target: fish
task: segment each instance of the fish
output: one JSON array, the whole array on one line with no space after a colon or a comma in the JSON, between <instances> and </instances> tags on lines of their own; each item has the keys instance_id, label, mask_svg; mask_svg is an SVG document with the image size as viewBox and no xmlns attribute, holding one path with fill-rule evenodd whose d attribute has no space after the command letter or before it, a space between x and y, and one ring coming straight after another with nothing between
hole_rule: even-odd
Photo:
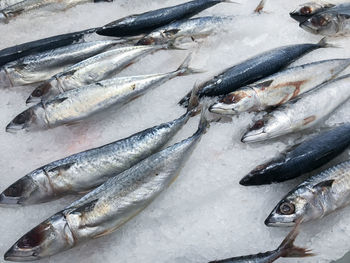
<instances>
[{"instance_id":1,"label":"fish","mask_svg":"<svg viewBox=\"0 0 350 263\"><path fill-rule=\"evenodd\" d=\"M321 218L350 204L350 161L345 161L323 171L322 172L311 177L300 184L288 193L275 207L265 221L266 226L274 226L278 227L291 226L295 225L297 221L308 222Z\"/></svg>"},{"instance_id":2,"label":"fish","mask_svg":"<svg viewBox=\"0 0 350 263\"><path fill-rule=\"evenodd\" d=\"M345 151L350 145L350 123L347 123L317 135L308 140L290 147L272 159L258 166L247 175L241 179L240 184L245 186L269 184L273 183L282 182L293 179L312 171L324 165Z\"/></svg>"},{"instance_id":3,"label":"fish","mask_svg":"<svg viewBox=\"0 0 350 263\"><path fill-rule=\"evenodd\" d=\"M200 84L198 93L199 97L209 96L209 97L225 95L251 83L275 73L279 71L302 56L314 50L321 48L325 48L330 46L323 38L319 43L313 44L301 44L284 46L263 52L253 57L225 70L211 79ZM191 94L189 92L184 98L180 100L179 104L186 107Z\"/></svg>"},{"instance_id":4,"label":"fish","mask_svg":"<svg viewBox=\"0 0 350 263\"><path fill-rule=\"evenodd\" d=\"M8 23L12 19L18 16L32 11L37 9L48 8L59 11L63 11L79 4L87 3L92 2L110 2L113 0L62 0L64 1L56 0L24 0L12 5L7 7L1 10L0 11L0 23Z\"/></svg>"},{"instance_id":5,"label":"fish","mask_svg":"<svg viewBox=\"0 0 350 263\"><path fill-rule=\"evenodd\" d=\"M167 48L164 46L127 46L125 47L121 47L101 53L80 62L55 75L35 88L25 103L34 103L43 100L48 100L61 93L90 84L97 82L104 79L109 78L118 73L141 58L153 52Z\"/></svg>"},{"instance_id":6,"label":"fish","mask_svg":"<svg viewBox=\"0 0 350 263\"><path fill-rule=\"evenodd\" d=\"M300 27L309 32L315 34L317 34L329 37L338 36L345 36L350 34L350 2L345 4L337 5L337 6L318 13L309 18L305 21L300 24Z\"/></svg>"},{"instance_id":7,"label":"fish","mask_svg":"<svg viewBox=\"0 0 350 263\"><path fill-rule=\"evenodd\" d=\"M207 16L205 17L201 17L190 19L186 19L174 22L170 24L157 29L140 39L137 43L138 45L165 44L171 42L173 42L178 39L185 39L183 38L195 39L205 37L211 34L221 26L225 24L225 22L229 22L234 19L231 17Z\"/></svg>"},{"instance_id":8,"label":"fish","mask_svg":"<svg viewBox=\"0 0 350 263\"><path fill-rule=\"evenodd\" d=\"M284 135L294 132L301 131L314 126L329 117L330 114L350 98L350 91L349 84L350 74L349 74L323 84L311 91L281 106L274 111L266 114L251 127L242 137L242 142L256 142L278 137Z\"/></svg>"},{"instance_id":9,"label":"fish","mask_svg":"<svg viewBox=\"0 0 350 263\"><path fill-rule=\"evenodd\" d=\"M103 184L43 222L19 239L4 255L4 260L21 261L37 260L57 254L89 240L110 234L142 211L177 178L183 165L188 159L208 127L209 123L202 114L201 120L197 130L192 136L164 149L143 160L122 173L110 178Z\"/></svg>"},{"instance_id":10,"label":"fish","mask_svg":"<svg viewBox=\"0 0 350 263\"><path fill-rule=\"evenodd\" d=\"M219 114L234 115L244 112L261 111L270 109L270 108L279 106L309 91L323 83L334 78L350 65L350 59L333 59L329 60L324 60L289 68L253 83L228 94L219 101L210 106L209 111Z\"/></svg>"},{"instance_id":11,"label":"fish","mask_svg":"<svg viewBox=\"0 0 350 263\"><path fill-rule=\"evenodd\" d=\"M85 41L85 37L90 35L94 33L98 28L92 28L86 30L70 33L58 35L38 40L28 42L18 45L0 50L0 66L4 65L15 60L17 60L26 56L35 54L46 51L73 44L80 43Z\"/></svg>"},{"instance_id":12,"label":"fish","mask_svg":"<svg viewBox=\"0 0 350 263\"><path fill-rule=\"evenodd\" d=\"M284 258L291 257L309 257L314 255L310 250L303 248L295 246L294 242L296 238L299 233L299 225L296 225L290 232L282 242L278 248L272 251L267 251L267 252L244 256L229 258L222 260L215 260L208 263L271 263L282 257Z\"/></svg>"},{"instance_id":13,"label":"fish","mask_svg":"<svg viewBox=\"0 0 350 263\"><path fill-rule=\"evenodd\" d=\"M38 104L31 107L20 114L6 127L6 131L15 131L21 129L35 128L49 129L60 125L74 123L78 122L92 115L107 109L120 107L142 95L152 88L154 88L178 76L182 76L196 73L196 71L188 67L189 57L187 57L183 64L176 70L172 72L166 73L146 75L142 77L137 76L136 78L130 77L129 81L123 84L117 79L109 79L76 89L65 92L47 101L43 101Z\"/></svg>"},{"instance_id":14,"label":"fish","mask_svg":"<svg viewBox=\"0 0 350 263\"><path fill-rule=\"evenodd\" d=\"M314 15L327 9L334 7L336 5L324 2L309 2L299 6L297 9L290 13L290 16L297 21L301 23L303 22Z\"/></svg>"},{"instance_id":15,"label":"fish","mask_svg":"<svg viewBox=\"0 0 350 263\"><path fill-rule=\"evenodd\" d=\"M131 15L112 22L104 26L97 30L97 34L107 36L119 37L123 37L134 36L143 34L148 33L158 28L179 20L189 18L199 13L204 10L220 3L225 2L231 3L231 0L194 0L181 4L169 7L159 9L147 12L141 14Z\"/></svg>"},{"instance_id":16,"label":"fish","mask_svg":"<svg viewBox=\"0 0 350 263\"><path fill-rule=\"evenodd\" d=\"M3 66L0 70L0 85L4 87L10 87L35 83L43 81L62 71L62 69L70 65L75 64L90 57L98 54L116 45L119 42L112 40L104 40L100 41L95 41L79 43L70 45L33 55L30 55L15 61L9 63Z\"/></svg>"}]
</instances>

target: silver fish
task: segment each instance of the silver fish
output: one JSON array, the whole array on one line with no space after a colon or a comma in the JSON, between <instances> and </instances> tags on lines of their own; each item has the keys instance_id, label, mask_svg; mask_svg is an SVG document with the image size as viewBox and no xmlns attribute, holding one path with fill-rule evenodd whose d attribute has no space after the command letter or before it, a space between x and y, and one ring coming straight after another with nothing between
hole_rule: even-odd
<instances>
[{"instance_id":1,"label":"silver fish","mask_svg":"<svg viewBox=\"0 0 350 263\"><path fill-rule=\"evenodd\" d=\"M61 72L63 68L79 62L82 60L86 59L110 48L116 45L119 42L112 40L104 40L102 41L96 41L74 44L33 55L30 55L4 65L0 71L0 85L7 87L12 86L24 85L39 82L48 79L53 75Z\"/></svg>"},{"instance_id":2,"label":"silver fish","mask_svg":"<svg viewBox=\"0 0 350 263\"><path fill-rule=\"evenodd\" d=\"M270 113L265 115L262 119L257 121L243 137L241 142L255 142L277 137L283 135L293 132L303 130L313 126L325 119L337 108L350 98L350 74L349 74L326 83L296 99L287 103Z\"/></svg>"},{"instance_id":3,"label":"silver fish","mask_svg":"<svg viewBox=\"0 0 350 263\"><path fill-rule=\"evenodd\" d=\"M350 204L350 161L346 161L328 169L316 175L311 177L299 185L286 195L277 205L265 221L266 226L290 226L295 224L295 222L300 221L305 222L321 218L331 213L336 210L344 207Z\"/></svg>"},{"instance_id":4,"label":"silver fish","mask_svg":"<svg viewBox=\"0 0 350 263\"><path fill-rule=\"evenodd\" d=\"M165 48L164 46L129 46L125 47L122 47L107 51L84 60L68 68L64 71L55 75L45 82L43 83L34 90L27 100L27 103L37 102L41 100L47 100L61 93L90 84L97 82L104 79L109 78L144 56L158 50Z\"/></svg>"},{"instance_id":5,"label":"silver fish","mask_svg":"<svg viewBox=\"0 0 350 263\"><path fill-rule=\"evenodd\" d=\"M290 13L290 16L297 21L302 23L303 22L309 18L317 13L318 13L327 9L336 6L333 4L322 2L309 2L299 6L297 9Z\"/></svg>"},{"instance_id":6,"label":"silver fish","mask_svg":"<svg viewBox=\"0 0 350 263\"><path fill-rule=\"evenodd\" d=\"M150 89L158 86L165 82L177 77L195 73L197 72L188 67L190 57L187 57L183 64L176 70L172 72L159 74L146 75L142 77L138 76L136 78L130 77L128 82L121 84L118 78L106 80L76 89L65 92L47 101L43 101L40 103L31 107L17 116L6 128L7 131L11 131L28 128L33 126L41 128L51 128L59 125L77 122L94 114L112 107L119 107L142 95Z\"/></svg>"},{"instance_id":7,"label":"silver fish","mask_svg":"<svg viewBox=\"0 0 350 263\"><path fill-rule=\"evenodd\" d=\"M232 17L206 16L208 17L202 17L190 19L186 19L174 22L170 24L157 29L153 31L139 40L138 44L142 45L159 44L164 44L170 41L174 41L178 39L182 39L187 38L192 39L205 37L211 34L221 26L228 22L232 21Z\"/></svg>"},{"instance_id":8,"label":"silver fish","mask_svg":"<svg viewBox=\"0 0 350 263\"><path fill-rule=\"evenodd\" d=\"M341 36L350 34L350 3L345 3L347 4L342 4L337 6L318 13L308 19L300 24L300 27L309 32L315 34L319 34L325 36Z\"/></svg>"},{"instance_id":9,"label":"silver fish","mask_svg":"<svg viewBox=\"0 0 350 263\"><path fill-rule=\"evenodd\" d=\"M209 109L213 113L233 115L248 111L262 111L272 107L279 106L297 97L298 96L311 90L315 87L335 77L346 68L350 65L350 59L333 59L331 60L325 60L294 67L285 70L265 78L257 82L242 88L227 95L218 102L213 104Z\"/></svg>"},{"instance_id":10,"label":"silver fish","mask_svg":"<svg viewBox=\"0 0 350 263\"><path fill-rule=\"evenodd\" d=\"M35 260L54 255L58 253L69 249L90 239L97 238L111 233L142 211L163 191L176 179L182 166L189 157L205 131L208 124L205 118L202 118L198 129L192 136L161 151L152 155L120 174L110 179L100 186L66 208L46 220L30 231L21 238L8 250L4 256L5 260L22 261Z\"/></svg>"}]
</instances>

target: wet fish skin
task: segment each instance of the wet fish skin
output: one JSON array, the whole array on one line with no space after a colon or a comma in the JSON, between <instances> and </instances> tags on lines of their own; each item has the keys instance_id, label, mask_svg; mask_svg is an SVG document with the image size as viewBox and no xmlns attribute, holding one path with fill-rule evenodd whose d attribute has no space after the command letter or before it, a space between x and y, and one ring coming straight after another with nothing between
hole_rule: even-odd
<instances>
[{"instance_id":1,"label":"wet fish skin","mask_svg":"<svg viewBox=\"0 0 350 263\"><path fill-rule=\"evenodd\" d=\"M271 160L263 164L258 166L247 175L240 180L240 184L245 186L256 185L260 185L281 182L295 178L318 168L327 163L339 155L350 146L350 124L348 123L315 136L297 145L290 147Z\"/></svg>"},{"instance_id":2,"label":"wet fish skin","mask_svg":"<svg viewBox=\"0 0 350 263\"><path fill-rule=\"evenodd\" d=\"M258 82L254 83L230 93L224 97L219 102L212 104L209 110L214 113L220 114L233 115L248 111L262 111L274 107L279 106L311 90L315 87L335 77L346 68L350 65L350 59L333 59L331 60L324 60L289 68L270 76L260 80Z\"/></svg>"},{"instance_id":3,"label":"wet fish skin","mask_svg":"<svg viewBox=\"0 0 350 263\"><path fill-rule=\"evenodd\" d=\"M222 2L232 2L229 0L196 0L170 7L155 10L139 14L128 16L112 22L108 24L97 30L97 34L108 36L120 37L140 35L141 34L148 33L155 29L166 25L172 22L183 19L189 18L199 13L204 10Z\"/></svg>"},{"instance_id":4,"label":"wet fish skin","mask_svg":"<svg viewBox=\"0 0 350 263\"><path fill-rule=\"evenodd\" d=\"M120 173L126 170L140 161L157 152L181 129L191 116L192 111L190 111L175 120L152 127L115 142L72 155L45 165L31 172L17 181L0 194L0 204L5 205L26 205L47 202L67 194L76 194L90 190L106 181L107 179Z\"/></svg>"},{"instance_id":5,"label":"wet fish skin","mask_svg":"<svg viewBox=\"0 0 350 263\"><path fill-rule=\"evenodd\" d=\"M114 231L139 213L144 209L163 191L176 179L182 166L189 157L205 131L207 126L206 120L202 120L196 133L190 137L163 150L148 157L117 176L111 178L103 184L80 199L73 203L62 211L49 218L30 231L16 242L4 255L5 260L22 261L31 260L35 260L54 255L91 239L100 237L108 234Z\"/></svg>"},{"instance_id":6,"label":"wet fish skin","mask_svg":"<svg viewBox=\"0 0 350 263\"><path fill-rule=\"evenodd\" d=\"M180 38L197 38L207 36L213 33L217 28L221 26L226 22L232 21L232 17L206 16L207 17L202 17L190 19L186 19L174 22L170 24L157 29L153 31L139 40L137 44L141 45L162 44L168 43L170 41L174 41Z\"/></svg>"},{"instance_id":7,"label":"wet fish skin","mask_svg":"<svg viewBox=\"0 0 350 263\"><path fill-rule=\"evenodd\" d=\"M330 168L318 174L311 177L296 187L285 196L277 205L270 214L265 221L266 226L292 226L299 220L306 222L321 218L339 209L349 205L350 201L349 197L350 193L350 161L346 161Z\"/></svg>"},{"instance_id":8,"label":"wet fish skin","mask_svg":"<svg viewBox=\"0 0 350 263\"><path fill-rule=\"evenodd\" d=\"M263 118L259 120L246 132L242 138L242 142L257 142L285 135L289 133L303 130L313 126L325 119L336 109L346 101L350 96L349 82L350 74L349 74L326 83L305 94L304 95L281 106L274 111L263 116Z\"/></svg>"},{"instance_id":9,"label":"wet fish skin","mask_svg":"<svg viewBox=\"0 0 350 263\"><path fill-rule=\"evenodd\" d=\"M335 5L333 4L321 2L309 2L299 6L297 9L290 13L290 16L297 21L301 23L303 22L312 16L327 9L334 7Z\"/></svg>"},{"instance_id":10,"label":"wet fish skin","mask_svg":"<svg viewBox=\"0 0 350 263\"><path fill-rule=\"evenodd\" d=\"M84 41L84 37L93 33L97 30L97 28L94 28L85 30L66 34L58 35L38 40L25 43L11 47L0 50L0 67L10 62L21 58L26 56L31 55L65 46L70 44L79 43Z\"/></svg>"},{"instance_id":11,"label":"wet fish skin","mask_svg":"<svg viewBox=\"0 0 350 263\"><path fill-rule=\"evenodd\" d=\"M199 90L198 95L201 97L208 96L210 97L224 95L234 91L239 88L252 83L258 80L271 75L279 71L300 57L312 51L320 48L324 48L329 46L323 38L318 44L301 44L284 46L266 51L227 69L218 75L207 81L199 85ZM179 103L181 105L186 106L190 96L188 93Z\"/></svg>"},{"instance_id":12,"label":"wet fish skin","mask_svg":"<svg viewBox=\"0 0 350 263\"><path fill-rule=\"evenodd\" d=\"M119 42L112 40L104 40L100 41L95 41L79 43L70 45L28 56L4 65L0 71L0 81L1 85L6 87L13 86L25 85L43 81L62 71L62 68L72 65L106 50L116 45Z\"/></svg>"}]
</instances>

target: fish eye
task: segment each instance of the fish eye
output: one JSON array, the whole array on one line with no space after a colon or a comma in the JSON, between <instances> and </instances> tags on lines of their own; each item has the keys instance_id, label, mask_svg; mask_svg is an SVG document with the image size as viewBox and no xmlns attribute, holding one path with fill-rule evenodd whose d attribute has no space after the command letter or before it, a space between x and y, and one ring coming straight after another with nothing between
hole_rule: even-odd
<instances>
[{"instance_id":1,"label":"fish eye","mask_svg":"<svg viewBox=\"0 0 350 263\"><path fill-rule=\"evenodd\" d=\"M32 93L32 96L37 97L41 97L43 95L43 91L42 90L38 88L39 89L35 89Z\"/></svg>"},{"instance_id":2,"label":"fish eye","mask_svg":"<svg viewBox=\"0 0 350 263\"><path fill-rule=\"evenodd\" d=\"M312 13L312 9L308 6L304 6L304 7L300 9L300 13L304 15L306 15Z\"/></svg>"},{"instance_id":3,"label":"fish eye","mask_svg":"<svg viewBox=\"0 0 350 263\"><path fill-rule=\"evenodd\" d=\"M294 204L287 202L282 203L279 207L279 212L284 215L290 215L294 213L295 212L295 208Z\"/></svg>"},{"instance_id":4,"label":"fish eye","mask_svg":"<svg viewBox=\"0 0 350 263\"><path fill-rule=\"evenodd\" d=\"M251 128L251 130L256 130L261 129L264 125L264 120L258 120Z\"/></svg>"},{"instance_id":5,"label":"fish eye","mask_svg":"<svg viewBox=\"0 0 350 263\"><path fill-rule=\"evenodd\" d=\"M27 120L27 114L28 116L27 112L24 112L20 114L15 118L14 122L17 124L24 124Z\"/></svg>"}]
</instances>

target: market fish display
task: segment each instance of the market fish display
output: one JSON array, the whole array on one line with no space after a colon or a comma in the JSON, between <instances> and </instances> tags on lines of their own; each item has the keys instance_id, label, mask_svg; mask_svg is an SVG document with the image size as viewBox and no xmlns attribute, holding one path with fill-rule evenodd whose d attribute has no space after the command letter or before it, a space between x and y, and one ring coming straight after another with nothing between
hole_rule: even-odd
<instances>
[{"instance_id":1,"label":"market fish display","mask_svg":"<svg viewBox=\"0 0 350 263\"><path fill-rule=\"evenodd\" d=\"M58 48L72 44L77 43L83 42L85 36L93 33L97 30L93 28L91 29L85 30L66 34L58 35L38 40L25 43L11 47L0 50L0 66L2 66L9 62L19 59L26 56L31 55L50 50Z\"/></svg>"},{"instance_id":2,"label":"market fish display","mask_svg":"<svg viewBox=\"0 0 350 263\"><path fill-rule=\"evenodd\" d=\"M142 95L152 88L156 87L176 77L195 73L197 72L188 67L189 56L182 65L175 71L167 73L147 75L142 77L138 76L134 80L131 76L129 81L121 84L118 78L114 79L109 79L76 89L65 92L53 98L31 107L17 116L6 128L6 131L14 131L22 129L27 129L32 127L48 129L64 124L74 123L111 107L120 107L134 99Z\"/></svg>"},{"instance_id":3,"label":"market fish display","mask_svg":"<svg viewBox=\"0 0 350 263\"><path fill-rule=\"evenodd\" d=\"M1 10L0 11L0 23L7 23L10 19L37 9L45 8L49 8L57 10L62 10L62 11L75 6L79 4L94 2L101 2L103 1L110 2L113 0L24 0L12 5L7 7Z\"/></svg>"},{"instance_id":4,"label":"market fish display","mask_svg":"<svg viewBox=\"0 0 350 263\"><path fill-rule=\"evenodd\" d=\"M286 181L297 177L312 171L329 162L340 154L350 146L350 124L348 123L331 130L317 135L312 138L301 143L290 147L271 160L258 166L247 175L239 183L246 186L267 184Z\"/></svg>"},{"instance_id":5,"label":"market fish display","mask_svg":"<svg viewBox=\"0 0 350 263\"><path fill-rule=\"evenodd\" d=\"M60 93L84 86L111 77L139 59L146 55L164 48L164 46L129 46L125 47L122 47L107 51L84 60L68 68L64 71L55 75L43 83L35 89L27 100L27 103L31 103L49 99Z\"/></svg>"},{"instance_id":6,"label":"market fish display","mask_svg":"<svg viewBox=\"0 0 350 263\"><path fill-rule=\"evenodd\" d=\"M97 238L111 233L142 211L164 190L176 179L182 166L190 156L196 145L207 128L208 122L202 116L197 132L190 137L163 150L150 156L122 173L109 179L103 184L66 208L46 220L30 231L17 241L4 255L4 260L19 261L23 261L36 260L50 256L69 249L90 239Z\"/></svg>"},{"instance_id":7,"label":"market fish display","mask_svg":"<svg viewBox=\"0 0 350 263\"><path fill-rule=\"evenodd\" d=\"M316 49L327 47L329 46L323 38L318 44L302 44L283 46L261 53L226 70L220 74L205 82L199 85L199 91L198 93L199 97L208 96L215 96L224 95L234 91L239 88L252 83L264 77L268 76L277 72L291 63L300 57ZM190 92L178 103L181 105L186 106L190 97Z\"/></svg>"},{"instance_id":8,"label":"market fish display","mask_svg":"<svg viewBox=\"0 0 350 263\"><path fill-rule=\"evenodd\" d=\"M305 222L321 218L336 210L344 207L350 204L350 161L346 161L328 169L316 175L311 177L296 187L285 196L277 205L265 221L266 226L290 226L301 220Z\"/></svg>"},{"instance_id":9,"label":"market fish display","mask_svg":"<svg viewBox=\"0 0 350 263\"><path fill-rule=\"evenodd\" d=\"M309 18L318 13L323 11L327 9L335 6L334 4L322 2L311 2L300 5L295 11L294 11L290 13L290 16L297 21L301 23L305 21Z\"/></svg>"},{"instance_id":10,"label":"market fish display","mask_svg":"<svg viewBox=\"0 0 350 263\"><path fill-rule=\"evenodd\" d=\"M201 17L190 19L186 19L174 22L170 24L157 29L148 34L138 41L138 45L164 44L170 41L172 42L176 40L183 39L192 39L202 38L207 36L211 34L216 30L221 27L226 23L231 22L233 18L229 17L208 16L206 17Z\"/></svg>"},{"instance_id":11,"label":"market fish display","mask_svg":"<svg viewBox=\"0 0 350 263\"><path fill-rule=\"evenodd\" d=\"M215 103L208 109L213 113L233 115L248 111L262 111L274 107L279 106L289 101L323 83L333 78L350 65L350 59L334 59L330 60L320 61L289 68L261 80L255 83L242 88L230 93L220 100L220 102Z\"/></svg>"},{"instance_id":12,"label":"market fish display","mask_svg":"<svg viewBox=\"0 0 350 263\"><path fill-rule=\"evenodd\" d=\"M314 34L318 34L326 36L335 36L350 35L350 3L345 3L347 4L342 4L325 10L316 14L300 24L300 27L309 32Z\"/></svg>"},{"instance_id":13,"label":"market fish display","mask_svg":"<svg viewBox=\"0 0 350 263\"><path fill-rule=\"evenodd\" d=\"M230 258L222 260L215 260L208 263L271 263L282 257L284 258L293 257L305 257L314 256L310 250L303 248L294 246L294 242L299 232L299 224L297 224L286 237L282 242L279 247L275 250L257 254Z\"/></svg>"},{"instance_id":14,"label":"market fish display","mask_svg":"<svg viewBox=\"0 0 350 263\"><path fill-rule=\"evenodd\" d=\"M79 62L106 50L116 45L118 42L111 40L104 40L100 41L96 41L74 44L59 48L33 55L27 56L18 60L9 63L2 67L0 71L0 86L5 87L24 85L43 81L60 72L64 68L68 66Z\"/></svg>"},{"instance_id":15,"label":"market fish display","mask_svg":"<svg viewBox=\"0 0 350 263\"><path fill-rule=\"evenodd\" d=\"M148 33L158 28L166 25L178 20L185 19L193 16L199 13L204 10L222 2L231 2L231 0L196 0L170 7L154 10L140 14L128 16L112 22L104 26L97 31L97 34L108 36L122 37L127 36L133 36Z\"/></svg>"},{"instance_id":16,"label":"market fish display","mask_svg":"<svg viewBox=\"0 0 350 263\"><path fill-rule=\"evenodd\" d=\"M246 132L242 138L242 142L255 142L273 138L293 132L304 130L315 125L321 121L326 119L337 108L350 98L350 91L349 87L350 74L349 74L326 83L320 86L298 98L283 105L272 112L265 115L259 120Z\"/></svg>"}]
</instances>

